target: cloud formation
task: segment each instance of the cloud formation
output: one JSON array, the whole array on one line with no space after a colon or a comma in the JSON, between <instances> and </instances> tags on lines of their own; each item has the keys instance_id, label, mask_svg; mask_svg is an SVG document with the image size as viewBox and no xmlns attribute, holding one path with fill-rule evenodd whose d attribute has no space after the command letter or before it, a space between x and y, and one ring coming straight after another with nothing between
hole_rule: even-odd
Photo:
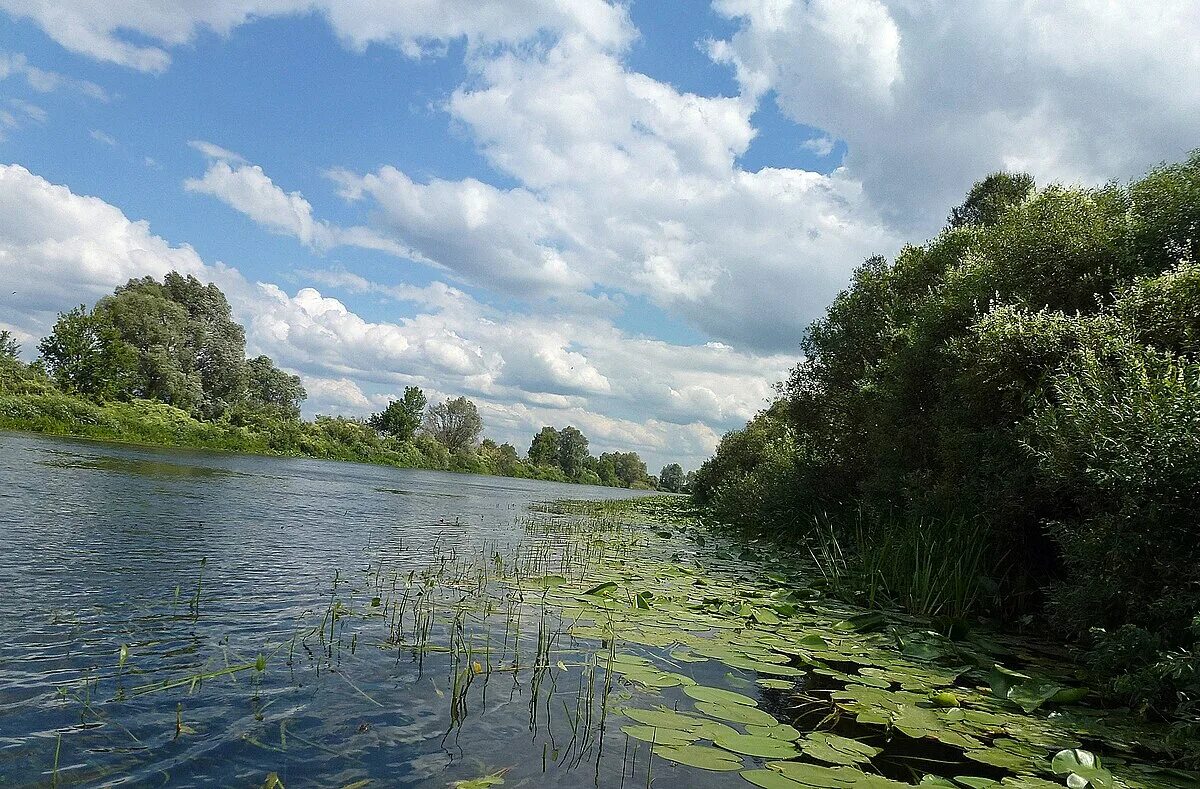
<instances>
[{"instance_id":1,"label":"cloud formation","mask_svg":"<svg viewBox=\"0 0 1200 789\"><path fill-rule=\"evenodd\" d=\"M718 344L684 346L626 335L601 318L502 313L443 283L389 288L381 294L423 307L414 316L394 322L368 321L339 300L308 286L291 293L273 283L249 282L235 268L203 261L191 246L171 244L108 203L53 184L17 165L0 166L0 313L23 340L32 341L48 332L57 312L75 303L95 300L130 278L176 270L215 282L228 294L238 319L246 325L250 353L267 353L287 368L299 372L312 393L309 411L362 414L378 408L408 385L420 385L435 398L463 394L479 402L489 433L524 450L532 433L543 424L576 424L588 434L597 450L635 449L656 465L680 459L694 466L710 451L721 433L751 416L771 395L768 382L784 374L789 357L746 354ZM336 270L312 272L311 280L348 291L379 289L367 280Z\"/></svg>"}]
</instances>

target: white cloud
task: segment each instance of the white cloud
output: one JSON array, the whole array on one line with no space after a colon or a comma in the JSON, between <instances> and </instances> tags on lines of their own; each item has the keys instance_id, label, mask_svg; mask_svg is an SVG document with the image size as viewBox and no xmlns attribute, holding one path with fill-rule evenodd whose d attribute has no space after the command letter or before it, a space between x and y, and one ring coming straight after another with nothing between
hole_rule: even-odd
<instances>
[{"instance_id":1,"label":"white cloud","mask_svg":"<svg viewBox=\"0 0 1200 789\"><path fill-rule=\"evenodd\" d=\"M1098 183L1113 177L1134 177L1161 160L1179 160L1200 137L1200 81L1183 76L1200 72L1200 48L1187 44L1200 36L1200 18L1193 0L1166 0L1150 3L1115 3L1104 0L1035 3L977 2L912 2L908 0L810 0L716 0L713 7L743 24L731 40L713 46L714 55L735 65L744 90L755 95L774 88L780 108L796 121L819 128L848 143L847 176L862 181L871 200L907 234L931 233L973 182L999 167L1028 168L1041 181Z\"/></svg>"},{"instance_id":2,"label":"white cloud","mask_svg":"<svg viewBox=\"0 0 1200 789\"><path fill-rule=\"evenodd\" d=\"M339 300L308 286L291 293L274 284L247 282L236 269L203 261L189 245L172 245L100 198L79 196L16 165L0 167L0 313L22 339L44 336L59 311L94 300L133 277L177 270L216 282L228 294L236 316L247 328L249 353L266 353L286 368L299 372L312 395L309 412L367 414L415 383L435 398L463 393L479 403L490 435L525 449L533 432L543 424L579 426L592 440L593 451L634 448L656 468L675 459L694 467L714 447L720 433L737 425L763 405L770 394L769 382L783 375L791 359L742 353L722 345L683 346L626 335L597 316L523 315L496 310L445 283L383 287L344 271L298 272L309 279L323 278L330 288L387 295L424 308L412 317L392 322L366 320Z\"/></svg>"},{"instance_id":3,"label":"white cloud","mask_svg":"<svg viewBox=\"0 0 1200 789\"><path fill-rule=\"evenodd\" d=\"M643 296L715 337L762 350L794 349L803 330L844 283L850 269L868 255L893 249L899 243L874 216L858 183L838 171L828 176L786 168L744 172L735 162L752 141L754 102L738 98L696 96L628 70L617 56L584 37L568 35L552 44L472 58L478 77L451 97L449 111L471 130L490 162L522 185L504 190L475 179L417 181L391 165L364 175L342 170L331 173L344 198L370 209L372 229L355 231L374 238L373 249L389 241L400 255L441 268L463 282L526 299L568 299L598 286ZM347 244L342 231L314 220L305 198L276 189L261 169L216 163L189 187L213 193L270 229L289 232L307 242L332 235ZM233 188L234 176L261 186Z\"/></svg>"},{"instance_id":4,"label":"white cloud","mask_svg":"<svg viewBox=\"0 0 1200 789\"><path fill-rule=\"evenodd\" d=\"M114 137L100 130L94 129L90 131L90 137L104 145L111 147L117 147L119 143Z\"/></svg>"},{"instance_id":5,"label":"white cloud","mask_svg":"<svg viewBox=\"0 0 1200 789\"><path fill-rule=\"evenodd\" d=\"M326 17L337 34L353 49L362 50L372 43L387 43L414 57L441 51L446 41L464 37L472 47L527 40L541 31L579 30L603 46L621 47L634 35L623 7L598 0L398 0L389 3L376 0L197 0L147 3L140 0L0 0L0 8L16 17L33 19L48 35L64 47L98 59L143 71L161 72L171 64L168 50L190 42L201 29L223 34L256 18L317 12Z\"/></svg>"},{"instance_id":6,"label":"white cloud","mask_svg":"<svg viewBox=\"0 0 1200 789\"><path fill-rule=\"evenodd\" d=\"M31 65L24 54L0 52L0 81L13 76L22 76L30 88L39 93L50 93L64 88L74 90L96 100L107 101L108 96L105 90L95 83L70 77Z\"/></svg>"}]
</instances>

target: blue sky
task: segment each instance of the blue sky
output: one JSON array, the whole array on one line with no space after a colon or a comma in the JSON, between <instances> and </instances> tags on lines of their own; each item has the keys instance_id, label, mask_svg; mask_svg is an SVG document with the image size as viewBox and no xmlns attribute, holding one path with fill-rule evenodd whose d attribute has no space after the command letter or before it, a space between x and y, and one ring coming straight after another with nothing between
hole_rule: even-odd
<instances>
[{"instance_id":1,"label":"blue sky","mask_svg":"<svg viewBox=\"0 0 1200 789\"><path fill-rule=\"evenodd\" d=\"M59 310L96 297L130 276L182 267L223 284L252 344L306 378L310 413L366 414L414 382L439 397L466 394L481 404L489 432L524 449L540 424L578 424L598 450L636 448L655 466L674 459L694 468L721 435L760 409L797 355L800 336L863 258L935 234L949 207L988 170L1018 166L1047 181L1086 183L1133 176L1159 160L1180 158L1198 138L1196 87L1168 91L1169 77L1195 68L1196 52L1166 45L1189 18L1186 3L1165 2L1154 14L1093 3L1035 13L1006 3L922 8L880 0L609 2L602 0L403 0L357 4L207 0L159 8L124 0L106 3L0 0L0 206L0 286L0 323L33 347Z\"/></svg>"}]
</instances>

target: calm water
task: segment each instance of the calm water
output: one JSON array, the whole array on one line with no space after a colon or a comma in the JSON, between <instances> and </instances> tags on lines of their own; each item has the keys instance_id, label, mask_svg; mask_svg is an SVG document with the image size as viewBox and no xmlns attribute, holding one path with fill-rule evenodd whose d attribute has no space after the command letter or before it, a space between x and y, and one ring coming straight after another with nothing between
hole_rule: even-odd
<instances>
[{"instance_id":1,"label":"calm water","mask_svg":"<svg viewBox=\"0 0 1200 789\"><path fill-rule=\"evenodd\" d=\"M515 682L472 690L470 713L455 728L447 696L445 656L414 656L384 645L383 628L335 622L337 648L311 635L335 600L366 608L383 567L392 578L457 553L502 552L525 538L519 522L534 502L568 498L629 497L628 491L306 460L263 458L130 447L0 433L0 590L0 785L261 785L272 771L288 786L340 786L370 778L386 786L443 786L508 766L507 786L618 785L621 761L555 769L555 725L531 724L529 689ZM242 670L188 684L188 678L253 664L261 654L268 658L266 671ZM181 686L144 692L172 680Z\"/></svg>"}]
</instances>

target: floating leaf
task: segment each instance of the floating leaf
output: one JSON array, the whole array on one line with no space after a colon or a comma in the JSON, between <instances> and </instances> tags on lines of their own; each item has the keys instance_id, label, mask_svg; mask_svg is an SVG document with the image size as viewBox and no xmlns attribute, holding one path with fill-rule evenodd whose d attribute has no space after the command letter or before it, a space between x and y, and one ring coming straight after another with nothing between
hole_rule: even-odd
<instances>
[{"instance_id":1,"label":"floating leaf","mask_svg":"<svg viewBox=\"0 0 1200 789\"><path fill-rule=\"evenodd\" d=\"M674 729L682 731L692 730L704 723L704 719L670 710L660 709L651 710L636 708L628 708L622 711L626 717L643 724L659 728Z\"/></svg>"},{"instance_id":2,"label":"floating leaf","mask_svg":"<svg viewBox=\"0 0 1200 789\"><path fill-rule=\"evenodd\" d=\"M713 771L734 771L741 770L743 766L741 758L725 750L709 746L695 745L684 745L686 746L656 748L654 753L669 760L686 766Z\"/></svg>"},{"instance_id":3,"label":"floating leaf","mask_svg":"<svg viewBox=\"0 0 1200 789\"><path fill-rule=\"evenodd\" d=\"M841 765L851 765L864 763L880 753L879 749L856 740L825 732L813 732L803 739L799 744L805 754L820 761Z\"/></svg>"},{"instance_id":4,"label":"floating leaf","mask_svg":"<svg viewBox=\"0 0 1200 789\"><path fill-rule=\"evenodd\" d=\"M654 743L658 745L678 747L693 743L698 737L689 732L644 725L627 725L622 727L622 731L630 737L642 741Z\"/></svg>"},{"instance_id":5,"label":"floating leaf","mask_svg":"<svg viewBox=\"0 0 1200 789\"><path fill-rule=\"evenodd\" d=\"M792 726L787 724L779 724L772 726L768 726L749 724L745 726L748 733L791 742L797 740L802 736L800 732Z\"/></svg>"},{"instance_id":6,"label":"floating leaf","mask_svg":"<svg viewBox=\"0 0 1200 789\"><path fill-rule=\"evenodd\" d=\"M741 704L724 704L709 702L698 702L695 708L716 719L736 723L772 726L778 723L774 717L768 713L759 709Z\"/></svg>"},{"instance_id":7,"label":"floating leaf","mask_svg":"<svg viewBox=\"0 0 1200 789\"><path fill-rule=\"evenodd\" d=\"M588 596L602 596L616 589L618 585L616 582L608 581L597 585L584 592L583 595Z\"/></svg>"},{"instance_id":8,"label":"floating leaf","mask_svg":"<svg viewBox=\"0 0 1200 789\"><path fill-rule=\"evenodd\" d=\"M799 752L794 745L789 742L772 738L747 734L738 734L730 736L715 737L714 742L717 746L736 753L763 758L787 759L797 756Z\"/></svg>"},{"instance_id":9,"label":"floating leaf","mask_svg":"<svg viewBox=\"0 0 1200 789\"><path fill-rule=\"evenodd\" d=\"M1113 776L1108 770L1103 768L1098 757L1090 751L1076 748L1058 752L1051 761L1051 768L1055 774L1067 774L1067 786L1071 789L1085 789L1089 787L1096 789L1111 789L1113 785Z\"/></svg>"},{"instance_id":10,"label":"floating leaf","mask_svg":"<svg viewBox=\"0 0 1200 789\"><path fill-rule=\"evenodd\" d=\"M777 772L770 770L758 769L743 771L740 775L748 782L763 789L806 789L806 785L792 780Z\"/></svg>"},{"instance_id":11,"label":"floating leaf","mask_svg":"<svg viewBox=\"0 0 1200 789\"><path fill-rule=\"evenodd\" d=\"M698 701L739 704L749 706L757 706L757 702L753 699L744 695L718 688L699 685L683 689L686 695Z\"/></svg>"}]
</instances>

